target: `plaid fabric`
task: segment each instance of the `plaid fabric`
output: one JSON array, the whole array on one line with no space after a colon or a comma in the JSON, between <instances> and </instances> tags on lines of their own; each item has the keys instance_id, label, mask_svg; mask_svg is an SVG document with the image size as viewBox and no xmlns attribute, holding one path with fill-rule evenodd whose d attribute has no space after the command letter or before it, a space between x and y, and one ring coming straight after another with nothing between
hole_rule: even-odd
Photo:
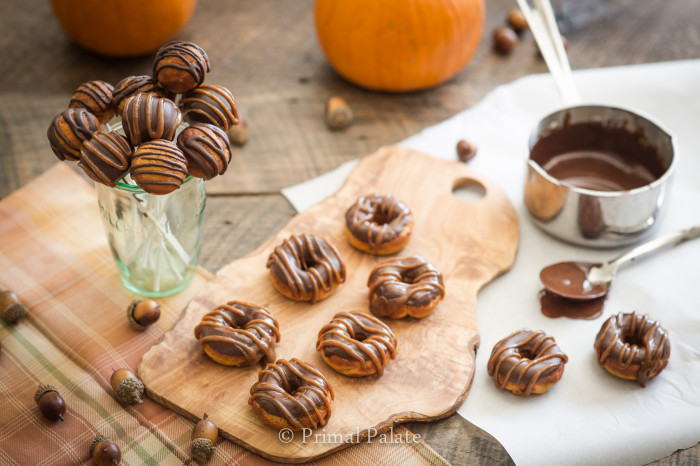
<instances>
[{"instance_id":1,"label":"plaid fabric","mask_svg":"<svg viewBox=\"0 0 700 466\"><path fill-rule=\"evenodd\" d=\"M211 276L200 268L192 284L184 291L172 297L159 300L162 310L161 319L142 333L128 326L125 314L127 306L136 297L122 287L106 242L93 189L65 164L58 164L36 180L0 202L0 288L13 290L29 310L28 318L13 326L2 323L0 332L0 465L91 464L88 447L97 434L110 436L121 448L123 465L191 463L189 447L193 423L148 399L141 405L124 407L116 399L108 382L113 370L120 367L135 369L143 353L171 327L186 304ZM322 464L447 464L438 454L419 440L405 443L365 443L345 449L314 463ZM54 384L68 405L65 422L52 422L42 416L34 401L34 394L39 384ZM270 462L229 441L220 440L211 464L266 464ZM406 439L407 430L399 425L394 431Z\"/></svg>"}]
</instances>

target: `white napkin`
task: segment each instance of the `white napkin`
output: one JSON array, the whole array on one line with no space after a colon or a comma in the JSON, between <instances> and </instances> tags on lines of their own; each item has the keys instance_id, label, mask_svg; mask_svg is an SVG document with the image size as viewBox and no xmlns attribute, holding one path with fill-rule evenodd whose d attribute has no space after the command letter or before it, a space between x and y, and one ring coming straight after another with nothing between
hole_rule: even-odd
<instances>
[{"instance_id":1,"label":"white napkin","mask_svg":"<svg viewBox=\"0 0 700 466\"><path fill-rule=\"evenodd\" d=\"M454 160L456 142L464 137L478 146L478 153L469 165L498 182L516 207L520 221L520 247L513 269L483 288L478 297L477 310L481 340L473 386L458 413L497 438L518 465L545 465L642 464L667 456L677 449L691 447L700 441L700 241L690 242L619 270L602 316L593 320L550 319L541 314L536 296L541 287L538 276L541 267L563 260L605 261L619 254L621 250L592 250L563 243L546 235L529 221L522 202L528 135L539 119L561 106L551 76L536 74L497 88L476 106L398 143L441 158ZM581 71L575 72L575 80L585 102L623 106L650 116L677 137L677 170L670 192L667 216L654 235L700 224L700 60L685 61ZM668 367L645 387L611 376L597 364L592 344L598 331L609 315L635 310L659 321L671 337L671 355ZM519 397L497 389L485 369L492 348L501 338L520 328L542 329L554 337L569 357L562 380L545 394ZM297 209L307 208L338 189L352 167L353 161L324 176L320 188L317 179L282 191Z\"/></svg>"}]
</instances>

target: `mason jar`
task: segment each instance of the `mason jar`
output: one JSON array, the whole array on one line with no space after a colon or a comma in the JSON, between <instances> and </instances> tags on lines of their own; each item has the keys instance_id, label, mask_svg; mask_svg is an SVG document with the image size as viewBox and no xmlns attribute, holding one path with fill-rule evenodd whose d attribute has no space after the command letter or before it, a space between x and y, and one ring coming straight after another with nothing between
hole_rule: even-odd
<instances>
[{"instance_id":1,"label":"mason jar","mask_svg":"<svg viewBox=\"0 0 700 466\"><path fill-rule=\"evenodd\" d=\"M97 182L96 187L97 198L110 248L119 271L120 279L125 287L136 294L148 297L162 297L172 295L186 288L194 276L198 263L202 241L203 219L206 197L203 179L187 175L180 188L166 195L149 194L134 184L117 182L115 189Z\"/></svg>"}]
</instances>

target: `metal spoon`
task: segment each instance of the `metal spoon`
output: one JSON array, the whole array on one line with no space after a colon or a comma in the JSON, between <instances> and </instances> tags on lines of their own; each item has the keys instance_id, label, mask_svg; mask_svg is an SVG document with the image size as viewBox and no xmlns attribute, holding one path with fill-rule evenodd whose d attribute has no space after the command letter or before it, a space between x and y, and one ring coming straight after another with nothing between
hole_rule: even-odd
<instances>
[{"instance_id":1,"label":"metal spoon","mask_svg":"<svg viewBox=\"0 0 700 466\"><path fill-rule=\"evenodd\" d=\"M572 261L553 264L544 268L540 273L540 279L548 291L565 298L577 300L587 300L599 298L607 293L618 269L622 264L633 261L665 248L678 245L686 241L700 237L700 226L695 226L687 229L665 235L642 244L633 248L614 259L605 263L576 262Z\"/></svg>"}]
</instances>

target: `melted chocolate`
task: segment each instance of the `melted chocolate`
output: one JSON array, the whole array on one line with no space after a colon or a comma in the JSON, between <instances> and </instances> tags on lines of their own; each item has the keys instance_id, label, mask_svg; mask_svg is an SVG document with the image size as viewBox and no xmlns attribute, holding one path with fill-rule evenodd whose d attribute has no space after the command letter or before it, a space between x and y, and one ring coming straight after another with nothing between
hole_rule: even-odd
<instances>
[{"instance_id":1,"label":"melted chocolate","mask_svg":"<svg viewBox=\"0 0 700 466\"><path fill-rule=\"evenodd\" d=\"M401 258L395 258L385 261L373 269L368 280L370 303L370 310L376 315L382 317L386 316L394 318L412 314L412 308L418 309L427 307L437 299L444 299L445 291L441 274L435 267L420 256L412 256Z\"/></svg>"},{"instance_id":2,"label":"melted chocolate","mask_svg":"<svg viewBox=\"0 0 700 466\"><path fill-rule=\"evenodd\" d=\"M158 97L152 94L138 94L126 101L122 117L123 128L131 143L135 147L145 142L156 139L162 139L170 141L174 138L175 132L182 120L182 116L176 105L168 99Z\"/></svg>"},{"instance_id":3,"label":"melted chocolate","mask_svg":"<svg viewBox=\"0 0 700 466\"><path fill-rule=\"evenodd\" d=\"M158 51L154 60L153 75L160 83L174 92L184 92L203 83L206 74L210 70L210 66L207 54L202 48L192 42L172 41L162 46ZM167 79L163 80L161 73L165 72L167 74L174 72L175 79ZM184 73L189 79L184 79L180 76L176 76L180 73Z\"/></svg>"},{"instance_id":4,"label":"melted chocolate","mask_svg":"<svg viewBox=\"0 0 700 466\"><path fill-rule=\"evenodd\" d=\"M342 359L361 362L363 366L374 365L377 376L383 375L384 369L388 362L396 357L396 337L389 327L377 318L365 314L342 312L335 315L331 322L320 330L317 342L316 351L322 351L326 357L336 356Z\"/></svg>"},{"instance_id":5,"label":"melted chocolate","mask_svg":"<svg viewBox=\"0 0 700 466\"><path fill-rule=\"evenodd\" d=\"M413 217L409 208L401 201L388 195L373 195L359 197L346 213L346 225L349 232L361 242L369 245L369 249L375 253L380 250L382 245L399 237L404 229L413 223Z\"/></svg>"},{"instance_id":6,"label":"melted chocolate","mask_svg":"<svg viewBox=\"0 0 700 466\"><path fill-rule=\"evenodd\" d=\"M516 394L526 396L530 395L537 383L553 374L560 366L567 362L568 358L557 345L554 339L542 331L532 331L528 329L522 329L511 334L496 344L493 349L487 366L488 374L494 377L494 383L500 389L504 389L510 383L517 385Z\"/></svg>"},{"instance_id":7,"label":"melted chocolate","mask_svg":"<svg viewBox=\"0 0 700 466\"><path fill-rule=\"evenodd\" d=\"M644 387L649 379L654 377L666 367L670 353L670 342L666 331L657 322L644 315L633 313L620 313L611 317L603 324L595 340L594 346L599 364L605 366L611 373L630 371L640 385Z\"/></svg>"},{"instance_id":8,"label":"melted chocolate","mask_svg":"<svg viewBox=\"0 0 700 466\"><path fill-rule=\"evenodd\" d=\"M545 287L538 295L542 313L546 316L551 318L566 317L576 319L592 319L601 315L608 290L607 286L599 284L592 284L588 279L588 274L591 268L600 264L595 263L570 261L553 264L544 268L540 273L540 278Z\"/></svg>"},{"instance_id":9,"label":"melted chocolate","mask_svg":"<svg viewBox=\"0 0 700 466\"><path fill-rule=\"evenodd\" d=\"M195 124L184 129L178 136L177 143L188 161L190 174L207 180L219 175L224 174L227 169L231 155L230 143L225 133L217 126L206 124Z\"/></svg>"},{"instance_id":10,"label":"melted chocolate","mask_svg":"<svg viewBox=\"0 0 700 466\"><path fill-rule=\"evenodd\" d=\"M251 365L263 359L268 362L274 361L275 357L273 344L280 341L279 326L271 312L264 308L236 301L232 301L203 316L201 323L194 329L195 337L200 340L203 349L206 353L208 347L224 356L243 357L247 360L245 365Z\"/></svg>"},{"instance_id":11,"label":"melted chocolate","mask_svg":"<svg viewBox=\"0 0 700 466\"><path fill-rule=\"evenodd\" d=\"M114 109L112 104L113 92L114 89L112 85L103 81L90 81L80 85L73 94L69 106L70 108L80 107L84 108L96 115L103 124L110 119L114 113Z\"/></svg>"},{"instance_id":12,"label":"melted chocolate","mask_svg":"<svg viewBox=\"0 0 700 466\"><path fill-rule=\"evenodd\" d=\"M78 164L85 172L89 177L98 182L111 187L115 186L117 181L124 177L128 173L132 154L132 149L125 137L115 132L108 133L101 131L96 131L89 140L84 143L81 152L81 158Z\"/></svg>"},{"instance_id":13,"label":"melted chocolate","mask_svg":"<svg viewBox=\"0 0 700 466\"><path fill-rule=\"evenodd\" d=\"M187 174L187 160L177 146L169 141L158 139L141 145L134 154L130 171L132 177L139 187L149 193L154 192L159 193L163 191L169 192L180 187Z\"/></svg>"},{"instance_id":14,"label":"melted chocolate","mask_svg":"<svg viewBox=\"0 0 700 466\"><path fill-rule=\"evenodd\" d=\"M257 403L263 410L274 416L284 418L293 430L299 430L305 427L315 428L319 426L325 426L331 414L331 401L334 397L332 389L327 380L320 371L311 365L295 359L287 360L281 359L269 365L259 373L258 380L251 388L250 393L249 404Z\"/></svg>"},{"instance_id":15,"label":"melted chocolate","mask_svg":"<svg viewBox=\"0 0 700 466\"><path fill-rule=\"evenodd\" d=\"M647 139L645 134L640 131L633 132L623 126L596 122L571 124L567 122L562 126L542 133L531 150L530 157L552 176L566 184L599 191L618 191L634 189L648 184L662 175L666 170L656 149Z\"/></svg>"},{"instance_id":16,"label":"melted chocolate","mask_svg":"<svg viewBox=\"0 0 700 466\"><path fill-rule=\"evenodd\" d=\"M339 284L345 281L346 274L344 262L338 250L330 243L319 237L312 235L305 234L292 236L276 247L267 260L267 266L278 281L285 285L280 291L284 295L296 300L308 300L313 303L324 297Z\"/></svg>"},{"instance_id":17,"label":"melted chocolate","mask_svg":"<svg viewBox=\"0 0 700 466\"><path fill-rule=\"evenodd\" d=\"M230 127L239 123L239 116L234 97L228 89L222 86L202 84L183 95L180 105L186 121L192 124L197 123L208 123L219 127L225 131Z\"/></svg>"},{"instance_id":18,"label":"melted chocolate","mask_svg":"<svg viewBox=\"0 0 700 466\"><path fill-rule=\"evenodd\" d=\"M601 315L605 305L606 296L592 299L582 300L568 299L555 294L543 288L538 295L542 312L546 317L554 318L565 317L575 319L594 319Z\"/></svg>"},{"instance_id":19,"label":"melted chocolate","mask_svg":"<svg viewBox=\"0 0 700 466\"><path fill-rule=\"evenodd\" d=\"M47 136L49 141L50 146L55 155L61 160L77 161L80 157L80 152L83 142L89 139L95 131L100 130L100 123L96 116L83 108L70 108L55 117L47 132Z\"/></svg>"}]
</instances>

